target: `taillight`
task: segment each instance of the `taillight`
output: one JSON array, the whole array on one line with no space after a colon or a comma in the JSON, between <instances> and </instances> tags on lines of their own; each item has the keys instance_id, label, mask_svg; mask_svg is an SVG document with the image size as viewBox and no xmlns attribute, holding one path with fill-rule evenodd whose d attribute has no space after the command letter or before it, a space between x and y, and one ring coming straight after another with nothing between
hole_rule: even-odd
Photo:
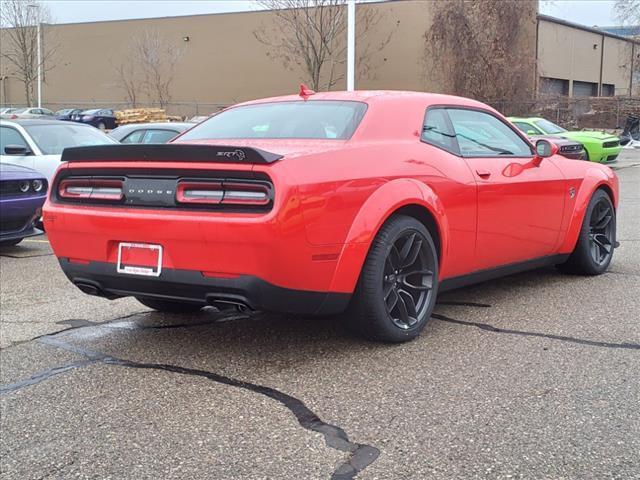
<instances>
[{"instance_id":1,"label":"taillight","mask_svg":"<svg viewBox=\"0 0 640 480\"><path fill-rule=\"evenodd\" d=\"M123 180L117 180L80 179L70 179L68 180L62 180L59 185L58 194L60 198L71 199L85 199L98 200L119 201L123 199Z\"/></svg>"},{"instance_id":2,"label":"taillight","mask_svg":"<svg viewBox=\"0 0 640 480\"><path fill-rule=\"evenodd\" d=\"M270 190L268 186L260 183L246 183L240 182L227 181L223 182L180 182L176 190L176 200L180 203L212 204L239 205L252 205L263 206L269 204L270 200Z\"/></svg>"}]
</instances>

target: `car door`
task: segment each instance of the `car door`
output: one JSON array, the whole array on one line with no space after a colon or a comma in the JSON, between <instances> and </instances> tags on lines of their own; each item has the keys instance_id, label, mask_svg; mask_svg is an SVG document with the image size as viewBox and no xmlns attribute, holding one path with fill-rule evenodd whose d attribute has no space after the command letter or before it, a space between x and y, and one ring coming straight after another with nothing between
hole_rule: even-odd
<instances>
[{"instance_id":1,"label":"car door","mask_svg":"<svg viewBox=\"0 0 640 480\"><path fill-rule=\"evenodd\" d=\"M0 126L0 162L18 165L30 168L34 168L34 157L33 153L26 155L7 155L4 149L8 146L22 146L28 149L28 151L33 152L32 148L20 132L15 128L3 125L4 126Z\"/></svg>"},{"instance_id":2,"label":"car door","mask_svg":"<svg viewBox=\"0 0 640 480\"><path fill-rule=\"evenodd\" d=\"M534 152L531 144L518 134L514 128L489 110L462 108L448 108L447 112L454 130L460 153L468 164L476 180L478 187L476 254L476 268L479 270L526 261L554 254L559 237L565 198L565 178L551 159L544 159L539 163L534 161Z\"/></svg>"}]
</instances>

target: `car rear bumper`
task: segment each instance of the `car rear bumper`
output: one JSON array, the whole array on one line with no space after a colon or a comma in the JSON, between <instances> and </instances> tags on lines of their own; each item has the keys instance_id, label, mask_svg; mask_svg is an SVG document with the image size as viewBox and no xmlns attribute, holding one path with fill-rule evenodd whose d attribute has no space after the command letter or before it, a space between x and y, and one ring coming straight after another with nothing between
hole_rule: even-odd
<instances>
[{"instance_id":1,"label":"car rear bumper","mask_svg":"<svg viewBox=\"0 0 640 480\"><path fill-rule=\"evenodd\" d=\"M159 277L150 277L117 273L116 264L103 262L94 262L80 263L64 258L59 258L60 265L69 279L85 293L112 299L120 297L130 296L196 303L204 305L216 305L225 304L240 305L253 310L262 310L301 314L329 315L344 311L349 303L350 294L297 290L275 286L255 276L243 275L231 278L217 277L207 277L198 271L171 269L163 269Z\"/></svg>"}]
</instances>

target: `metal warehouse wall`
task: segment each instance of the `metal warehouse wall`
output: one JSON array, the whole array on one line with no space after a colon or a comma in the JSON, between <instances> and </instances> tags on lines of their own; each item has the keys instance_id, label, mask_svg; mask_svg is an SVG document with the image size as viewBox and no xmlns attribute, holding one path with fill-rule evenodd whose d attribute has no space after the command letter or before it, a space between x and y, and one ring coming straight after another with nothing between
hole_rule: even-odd
<instances>
[{"instance_id":1,"label":"metal warehouse wall","mask_svg":"<svg viewBox=\"0 0 640 480\"><path fill-rule=\"evenodd\" d=\"M58 46L55 68L46 73L42 103L54 107L81 105L94 102L105 105L124 102L126 94L119 86L114 70L127 50L131 37L146 29L157 30L168 40L185 49L172 88L172 102L191 102L227 104L259 97L295 92L304 74L298 69L286 70L280 60L269 55L269 48L256 40L254 32L263 28L274 30L273 13L266 11L237 13L45 26ZM438 67L431 64L425 54L425 33L431 25L433 1L406 0L363 4L357 6L358 16L373 8L382 18L375 29L358 42L356 57L369 46L375 49L392 31L391 40L383 49L371 56L366 73L359 67L356 87L362 89L398 89L445 92L447 86L438 84L424 71ZM523 58L531 58L532 88L535 80L535 37L537 2L529 0L523 3L523 14L531 17L530 27L516 48L522 48ZM20 104L24 102L23 85L15 79L9 79L5 84L6 97L1 99L2 103ZM347 86L343 79L334 88L343 89ZM190 37L185 43L183 37Z\"/></svg>"}]
</instances>

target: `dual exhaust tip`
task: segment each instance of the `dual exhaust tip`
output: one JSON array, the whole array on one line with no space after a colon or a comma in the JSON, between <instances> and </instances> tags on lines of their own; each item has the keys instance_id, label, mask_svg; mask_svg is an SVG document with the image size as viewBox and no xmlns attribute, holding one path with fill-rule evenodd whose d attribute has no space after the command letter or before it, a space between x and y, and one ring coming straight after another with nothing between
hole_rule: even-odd
<instances>
[{"instance_id":1,"label":"dual exhaust tip","mask_svg":"<svg viewBox=\"0 0 640 480\"><path fill-rule=\"evenodd\" d=\"M212 306L221 311L235 309L240 312L245 312L254 310L247 301L241 298L215 295L207 295L206 300L207 304ZM104 291L98 284L82 280L83 281L74 281L74 284L83 292L89 295L113 299L119 297L116 295L110 294Z\"/></svg>"}]
</instances>

